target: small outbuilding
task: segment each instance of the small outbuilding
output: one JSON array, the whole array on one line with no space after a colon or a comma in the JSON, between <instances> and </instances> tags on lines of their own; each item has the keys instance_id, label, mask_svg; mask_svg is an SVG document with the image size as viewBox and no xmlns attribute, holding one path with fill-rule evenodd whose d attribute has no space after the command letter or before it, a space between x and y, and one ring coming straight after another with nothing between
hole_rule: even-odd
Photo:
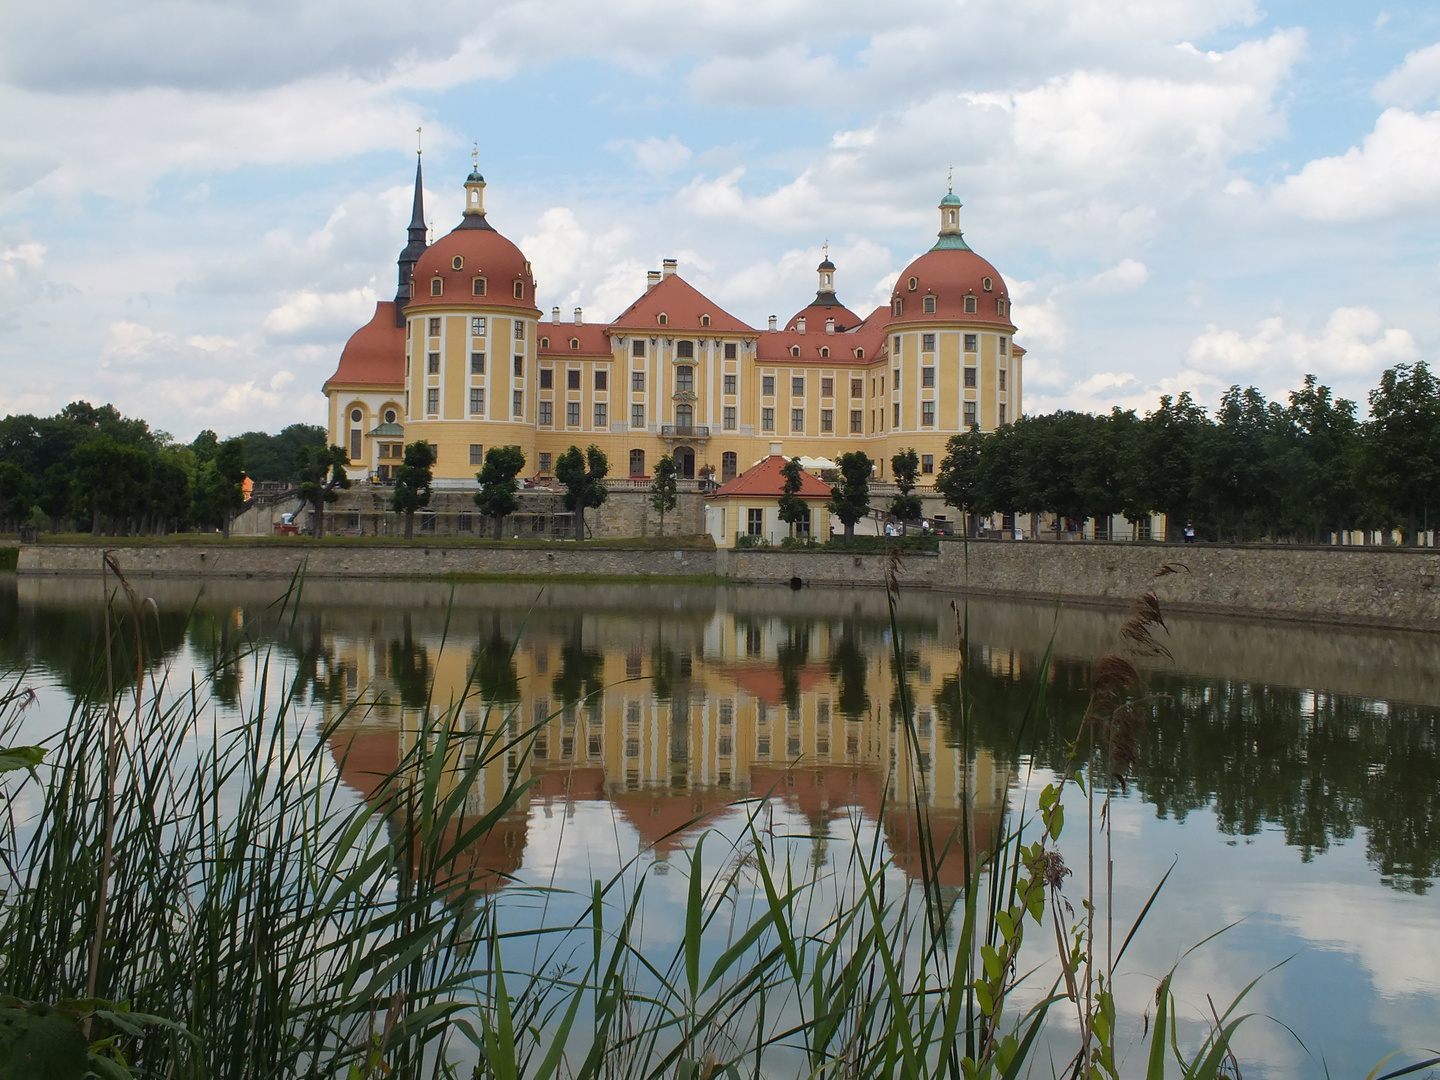
<instances>
[{"instance_id":1,"label":"small outbuilding","mask_svg":"<svg viewBox=\"0 0 1440 1080\"><path fill-rule=\"evenodd\" d=\"M748 470L719 487L705 502L706 529L719 549L756 544L779 545L792 534L791 526L779 517L780 498L784 495L785 476L781 472L789 460L781 453L779 443L773 443L770 454ZM802 484L797 496L807 504L808 516L795 524L793 534L800 539L829 540L830 516L828 505L832 493L829 485L807 471L801 474Z\"/></svg>"}]
</instances>

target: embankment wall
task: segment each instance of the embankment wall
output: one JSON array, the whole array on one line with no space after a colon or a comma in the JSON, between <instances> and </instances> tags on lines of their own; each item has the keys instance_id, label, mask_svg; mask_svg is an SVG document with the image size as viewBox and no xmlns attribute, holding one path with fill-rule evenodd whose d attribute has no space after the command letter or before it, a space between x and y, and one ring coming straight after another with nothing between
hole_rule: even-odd
<instances>
[{"instance_id":1,"label":"embankment wall","mask_svg":"<svg viewBox=\"0 0 1440 1080\"><path fill-rule=\"evenodd\" d=\"M1429 549L1333 548L981 541L944 543L939 554L909 554L902 558L900 579L904 587L1106 605L1124 604L1153 587L1170 610L1247 614L1364 625L1440 630L1440 551ZM796 550L664 550L559 544L539 548L385 544L332 546L233 541L208 545L124 545L111 549L126 574L161 577L288 578L305 561L309 577L323 579L423 578L450 575L712 576L742 582L875 587L884 584L888 555ZM100 547L89 545L40 544L21 548L17 570L20 575L86 575L100 572Z\"/></svg>"}]
</instances>

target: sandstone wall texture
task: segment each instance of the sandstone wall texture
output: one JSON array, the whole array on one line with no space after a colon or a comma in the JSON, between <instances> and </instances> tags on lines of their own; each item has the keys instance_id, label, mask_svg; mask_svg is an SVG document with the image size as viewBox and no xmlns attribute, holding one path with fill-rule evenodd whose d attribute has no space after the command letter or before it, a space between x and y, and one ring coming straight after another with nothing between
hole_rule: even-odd
<instances>
[{"instance_id":1,"label":"sandstone wall texture","mask_svg":"<svg viewBox=\"0 0 1440 1080\"><path fill-rule=\"evenodd\" d=\"M1116 606L1154 588L1169 610L1226 613L1257 613L1282 618L1428 630L1440 629L1440 549L1335 548L980 541L944 543L939 554L909 554L901 560L900 582L907 588ZM777 549L725 551L595 547L558 542L544 548L367 544L349 547L219 540L213 544L125 545L113 549L125 573L153 577L288 578L306 559L309 578L368 579L440 577L447 574L641 576L709 576L768 585L883 587L889 555ZM21 575L99 575L101 548L89 545L42 544L22 547L17 572Z\"/></svg>"}]
</instances>

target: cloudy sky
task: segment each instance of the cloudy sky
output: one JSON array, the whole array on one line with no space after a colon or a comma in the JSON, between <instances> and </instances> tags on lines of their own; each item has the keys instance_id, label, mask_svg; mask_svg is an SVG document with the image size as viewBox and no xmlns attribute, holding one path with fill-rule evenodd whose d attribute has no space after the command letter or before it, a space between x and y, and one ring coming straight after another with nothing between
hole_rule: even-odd
<instances>
[{"instance_id":1,"label":"cloudy sky","mask_svg":"<svg viewBox=\"0 0 1440 1080\"><path fill-rule=\"evenodd\" d=\"M320 389L348 335L392 289L408 211L417 125L424 128L428 215L441 233L458 221L472 144L478 142L491 222L522 245L536 267L543 306L613 317L643 288L645 270L674 255L685 276L751 325L789 315L813 294L820 244L829 240L842 300L868 311L909 259L930 245L951 166L968 238L1009 280L1028 360L1026 409L1151 407L1160 393L1189 389L1209 403L1234 381L1281 395L1309 371L1361 401L1383 366L1435 356L1440 329L1440 7L1415 0L1384 5L1290 0L915 0L899 7L856 0L591 0L435 0L419 7L378 0L50 0L0 7L0 411L52 411L75 397L111 401L184 439L206 426L225 433L323 417Z\"/></svg>"}]
</instances>

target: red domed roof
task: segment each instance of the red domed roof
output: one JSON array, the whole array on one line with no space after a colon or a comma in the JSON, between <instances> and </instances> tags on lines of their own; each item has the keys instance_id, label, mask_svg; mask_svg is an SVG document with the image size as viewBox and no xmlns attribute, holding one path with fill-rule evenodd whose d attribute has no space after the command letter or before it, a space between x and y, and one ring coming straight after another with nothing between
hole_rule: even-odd
<instances>
[{"instance_id":1,"label":"red domed roof","mask_svg":"<svg viewBox=\"0 0 1440 1080\"><path fill-rule=\"evenodd\" d=\"M824 333L826 320L834 318L838 333L853 329L863 321L861 317L837 301L829 304L823 304L817 301L795 313L785 325L786 331L798 331L798 319L806 318L808 332Z\"/></svg>"},{"instance_id":2,"label":"red domed roof","mask_svg":"<svg viewBox=\"0 0 1440 1080\"><path fill-rule=\"evenodd\" d=\"M1012 329L1008 291L1004 280L992 264L966 247L937 247L911 262L901 274L893 290L891 322L935 321L985 323ZM926 312L924 300L927 295L936 299L935 312ZM965 311L966 296L975 296L975 312ZM902 310L897 316L893 309L895 299L902 301Z\"/></svg>"},{"instance_id":3,"label":"red domed roof","mask_svg":"<svg viewBox=\"0 0 1440 1080\"><path fill-rule=\"evenodd\" d=\"M413 274L414 294L406 309L469 306L492 308L505 307L536 311L534 281L529 264L521 250L485 222L483 215L468 214L459 226L427 248L416 263ZM485 277L486 289L484 296L473 294L473 282L476 277ZM431 281L438 277L443 281L441 296L432 295ZM516 281L523 283L523 296L515 297ZM458 270L454 264L457 258L461 261Z\"/></svg>"},{"instance_id":4,"label":"red domed roof","mask_svg":"<svg viewBox=\"0 0 1440 1080\"><path fill-rule=\"evenodd\" d=\"M352 335L342 351L336 372L324 383L327 390L331 385L403 387L404 381L405 347L405 328L395 324L395 306L393 301L379 301L371 320Z\"/></svg>"}]
</instances>

